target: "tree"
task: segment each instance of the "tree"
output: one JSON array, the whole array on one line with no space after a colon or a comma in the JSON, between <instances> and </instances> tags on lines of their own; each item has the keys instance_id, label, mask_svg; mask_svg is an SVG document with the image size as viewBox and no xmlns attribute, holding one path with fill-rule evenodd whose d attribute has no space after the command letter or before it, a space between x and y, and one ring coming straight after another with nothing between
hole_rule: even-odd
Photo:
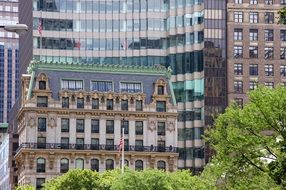
<instances>
[{"instance_id":1,"label":"tree","mask_svg":"<svg viewBox=\"0 0 286 190\"><path fill-rule=\"evenodd\" d=\"M87 190L98 189L100 186L100 177L98 173L90 170L86 170L74 169L76 170L71 170L67 172L67 173L63 175L48 181L48 182L44 184L44 189L49 190L60 190L58 189L73 190L77 189L80 190Z\"/></svg>"},{"instance_id":2,"label":"tree","mask_svg":"<svg viewBox=\"0 0 286 190\"><path fill-rule=\"evenodd\" d=\"M279 20L278 23L281 24L285 25L286 23L286 7L281 8L278 12L279 16Z\"/></svg>"},{"instance_id":3,"label":"tree","mask_svg":"<svg viewBox=\"0 0 286 190\"><path fill-rule=\"evenodd\" d=\"M31 185L23 185L25 186L20 186L16 187L16 190L35 190L35 188Z\"/></svg>"},{"instance_id":4,"label":"tree","mask_svg":"<svg viewBox=\"0 0 286 190\"><path fill-rule=\"evenodd\" d=\"M219 186L229 189L279 189L286 186L286 108L286 88L279 87L275 89L270 89L265 87L261 87L256 90L249 93L250 102L242 108L233 105L226 109L225 113L219 116L215 122L215 127L208 132L205 139L210 143L216 154L211 162L206 168L202 176L207 175L216 180Z\"/></svg>"}]
</instances>

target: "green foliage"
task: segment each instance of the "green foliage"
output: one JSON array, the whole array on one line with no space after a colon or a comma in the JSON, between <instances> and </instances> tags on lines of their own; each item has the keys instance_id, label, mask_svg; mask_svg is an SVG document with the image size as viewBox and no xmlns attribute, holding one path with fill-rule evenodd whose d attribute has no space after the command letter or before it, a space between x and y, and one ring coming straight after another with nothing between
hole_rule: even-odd
<instances>
[{"instance_id":1,"label":"green foliage","mask_svg":"<svg viewBox=\"0 0 286 190\"><path fill-rule=\"evenodd\" d=\"M60 190L58 189L73 190L77 189L80 190L85 190L98 189L100 185L99 182L100 177L98 173L90 170L86 170L74 169L76 170L71 170L64 175L60 176L49 181L44 185L44 189L51 190Z\"/></svg>"},{"instance_id":2,"label":"green foliage","mask_svg":"<svg viewBox=\"0 0 286 190\"><path fill-rule=\"evenodd\" d=\"M179 171L171 173L160 170L150 170L152 169L141 171L131 171L130 169L126 168L124 175L121 174L120 170L107 171L101 174L99 174L90 170L72 170L61 176L55 178L51 180L44 184L44 190L53 190L64 189L69 190L73 189L86 190L94 190L92 189L101 190L204 190L215 189L215 185L211 186L209 182L197 176L192 176L190 172L186 171Z\"/></svg>"},{"instance_id":3,"label":"green foliage","mask_svg":"<svg viewBox=\"0 0 286 190\"><path fill-rule=\"evenodd\" d=\"M215 123L215 127L207 133L206 138L216 152L216 156L204 172L205 173L213 170L212 177L216 177L218 183L227 189L258 189L278 189L286 185L285 170L286 172L285 155L285 151L282 151L285 144L286 136L286 88L279 87L273 90L265 87L259 88L249 94L250 102L241 109L234 105L226 109L225 113L219 116Z\"/></svg>"},{"instance_id":4,"label":"green foliage","mask_svg":"<svg viewBox=\"0 0 286 190\"><path fill-rule=\"evenodd\" d=\"M284 7L278 11L279 17L279 19L278 23L281 24L285 25L286 23L286 7Z\"/></svg>"},{"instance_id":5,"label":"green foliage","mask_svg":"<svg viewBox=\"0 0 286 190\"><path fill-rule=\"evenodd\" d=\"M25 186L20 186L16 187L16 190L35 190L35 188L31 185L23 185Z\"/></svg>"}]
</instances>

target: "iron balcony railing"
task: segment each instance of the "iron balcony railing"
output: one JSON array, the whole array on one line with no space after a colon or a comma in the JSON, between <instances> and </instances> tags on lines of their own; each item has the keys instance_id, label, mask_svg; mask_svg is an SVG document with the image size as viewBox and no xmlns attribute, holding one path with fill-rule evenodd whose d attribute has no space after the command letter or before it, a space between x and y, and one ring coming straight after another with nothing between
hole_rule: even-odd
<instances>
[{"instance_id":1,"label":"iron balcony railing","mask_svg":"<svg viewBox=\"0 0 286 190\"><path fill-rule=\"evenodd\" d=\"M55 143L23 143L18 147L17 152L18 152L22 149L61 149L82 150L98 150L115 151L119 151L119 146L117 145L89 144L75 144ZM131 145L127 146L125 145L124 147L125 151L149 152L166 152L177 153L177 147L169 146L170 147L156 146L137 146Z\"/></svg>"}]
</instances>

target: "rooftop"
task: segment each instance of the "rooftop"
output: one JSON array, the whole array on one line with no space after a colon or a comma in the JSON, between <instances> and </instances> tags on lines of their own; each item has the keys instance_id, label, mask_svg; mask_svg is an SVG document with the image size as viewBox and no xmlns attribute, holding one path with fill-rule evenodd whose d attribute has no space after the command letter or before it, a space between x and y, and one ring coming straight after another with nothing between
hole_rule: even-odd
<instances>
[{"instance_id":1,"label":"rooftop","mask_svg":"<svg viewBox=\"0 0 286 190\"><path fill-rule=\"evenodd\" d=\"M55 62L45 62L32 60L27 70L29 74L30 74L37 69L51 70L64 71L85 72L111 73L123 74L132 74L132 75L136 74L147 75L145 74L152 75L164 75L168 78L172 77L171 76L171 70L169 67L168 69L161 65L149 66L134 66L115 64L111 65L107 64L91 64L77 63Z\"/></svg>"}]
</instances>

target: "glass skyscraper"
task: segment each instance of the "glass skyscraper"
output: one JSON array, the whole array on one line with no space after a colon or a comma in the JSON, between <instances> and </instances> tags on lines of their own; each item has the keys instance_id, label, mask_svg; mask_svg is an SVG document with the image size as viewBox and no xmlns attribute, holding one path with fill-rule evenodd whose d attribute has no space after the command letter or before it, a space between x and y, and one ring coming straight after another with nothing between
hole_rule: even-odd
<instances>
[{"instance_id":1,"label":"glass skyscraper","mask_svg":"<svg viewBox=\"0 0 286 190\"><path fill-rule=\"evenodd\" d=\"M205 147L202 137L205 126L211 125L213 116L225 108L226 100L225 64L226 52L225 48L226 10L226 0L33 0L33 1L20 1L20 23L26 24L33 29L20 38L20 56L21 60L20 73L25 73L27 67L32 59L48 62L59 62L93 64L116 64L152 66L161 65L171 69L173 73L171 80L179 110L178 123L179 168L185 168L196 172L201 170L205 163ZM40 36L39 27L43 29Z\"/></svg>"},{"instance_id":2,"label":"glass skyscraper","mask_svg":"<svg viewBox=\"0 0 286 190\"><path fill-rule=\"evenodd\" d=\"M6 32L3 28L0 28L0 123L6 123L8 120L8 113L15 101L19 94L19 87L18 89L19 81L19 63L18 40L18 35L10 32ZM0 26L4 26L10 24L14 24L18 23L18 0L0 0Z\"/></svg>"}]
</instances>

